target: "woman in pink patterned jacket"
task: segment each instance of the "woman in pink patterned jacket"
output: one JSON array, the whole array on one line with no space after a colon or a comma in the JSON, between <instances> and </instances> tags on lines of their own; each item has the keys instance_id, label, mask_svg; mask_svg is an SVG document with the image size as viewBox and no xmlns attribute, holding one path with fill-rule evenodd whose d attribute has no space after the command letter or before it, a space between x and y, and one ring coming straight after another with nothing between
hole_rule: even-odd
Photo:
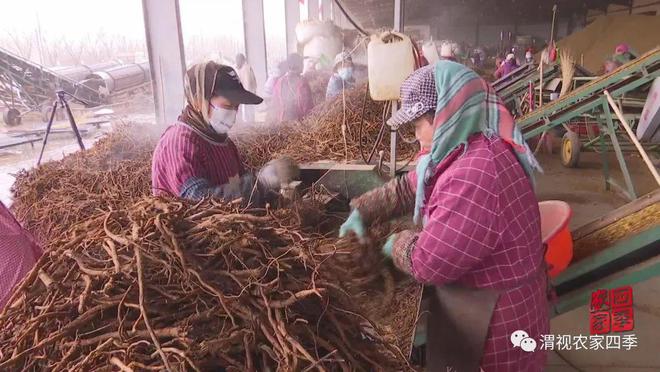
<instances>
[{"instance_id":1,"label":"woman in pink patterned jacket","mask_svg":"<svg viewBox=\"0 0 660 372\"><path fill-rule=\"evenodd\" d=\"M545 352L538 347L530 351L532 340L540 346L541 335L548 332L547 276L545 271L538 202L533 190L532 171L540 168L515 125L511 116L488 84L469 68L450 61L439 61L435 65L424 67L414 72L401 86L402 107L388 123L395 126L413 123L424 154L418 160L416 171L356 198L351 203L353 211L340 230L341 237L351 231L364 238L366 225L412 212L419 229L400 232L390 237L382 250L398 267L421 282L436 287L429 319L427 347L428 370L487 371L543 371ZM526 348L520 347L523 337Z\"/></svg>"},{"instance_id":2,"label":"woman in pink patterned jacket","mask_svg":"<svg viewBox=\"0 0 660 372\"><path fill-rule=\"evenodd\" d=\"M4 308L14 288L27 274L31 270L42 253L41 249L35 242L30 234L22 228L2 202L0 202L0 252L2 255L0 262L0 309Z\"/></svg>"}]
</instances>

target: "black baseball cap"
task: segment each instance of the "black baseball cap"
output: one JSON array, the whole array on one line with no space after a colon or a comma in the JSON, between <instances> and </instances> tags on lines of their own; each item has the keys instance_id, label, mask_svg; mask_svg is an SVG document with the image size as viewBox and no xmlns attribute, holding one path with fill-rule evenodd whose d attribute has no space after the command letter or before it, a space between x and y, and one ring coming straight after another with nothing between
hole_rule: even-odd
<instances>
[{"instance_id":1,"label":"black baseball cap","mask_svg":"<svg viewBox=\"0 0 660 372\"><path fill-rule=\"evenodd\" d=\"M221 96L226 98L233 104L243 104L254 105L262 103L263 99L257 95L246 90L243 86L235 70L231 67L213 62L209 62L206 66L205 71L205 84L204 88L205 94L205 98L209 99L215 96ZM196 83L195 70L194 66L187 71L187 75L191 86L195 86Z\"/></svg>"}]
</instances>

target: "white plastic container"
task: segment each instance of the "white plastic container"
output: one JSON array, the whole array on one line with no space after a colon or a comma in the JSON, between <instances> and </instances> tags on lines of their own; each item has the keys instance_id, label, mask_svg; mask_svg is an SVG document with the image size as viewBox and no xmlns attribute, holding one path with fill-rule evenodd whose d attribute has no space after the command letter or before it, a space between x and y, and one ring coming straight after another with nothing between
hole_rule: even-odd
<instances>
[{"instance_id":1,"label":"white plastic container","mask_svg":"<svg viewBox=\"0 0 660 372\"><path fill-rule=\"evenodd\" d=\"M407 36L399 33L390 32L386 32L379 35L372 36L368 46L368 74L370 93L372 99L377 101L398 100L400 93L400 87L403 81L414 71L415 65L412 42ZM394 37L394 41L386 42Z\"/></svg>"},{"instance_id":2,"label":"white plastic container","mask_svg":"<svg viewBox=\"0 0 660 372\"><path fill-rule=\"evenodd\" d=\"M438 52L437 47L434 41L428 41L422 45L422 52L424 56L429 63L429 64L433 64L440 60Z\"/></svg>"},{"instance_id":3,"label":"white plastic container","mask_svg":"<svg viewBox=\"0 0 660 372\"><path fill-rule=\"evenodd\" d=\"M296 33L297 41L302 44L305 44L315 37L321 37L319 36L328 37L337 36L340 31L332 22L328 21L323 21L309 20L307 21L303 21L298 24L295 31Z\"/></svg>"},{"instance_id":4,"label":"white plastic container","mask_svg":"<svg viewBox=\"0 0 660 372\"><path fill-rule=\"evenodd\" d=\"M340 37L334 36L330 37L320 36L316 36L307 42L303 48L303 56L306 57L315 59L323 69L332 68L332 63L336 55L342 51L342 41Z\"/></svg>"}]
</instances>

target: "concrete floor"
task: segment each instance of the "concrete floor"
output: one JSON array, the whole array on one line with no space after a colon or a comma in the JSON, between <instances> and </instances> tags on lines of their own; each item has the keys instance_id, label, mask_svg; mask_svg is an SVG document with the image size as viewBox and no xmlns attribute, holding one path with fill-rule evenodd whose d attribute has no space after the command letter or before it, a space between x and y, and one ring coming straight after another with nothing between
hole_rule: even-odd
<instances>
[{"instance_id":1,"label":"concrete floor","mask_svg":"<svg viewBox=\"0 0 660 372\"><path fill-rule=\"evenodd\" d=\"M635 327L634 332L638 338L638 347L629 351L620 350L565 350L559 351L566 362L555 352L550 351L546 372L557 372L584 371L589 372L609 371L616 372L641 372L660 371L660 276L633 286ZM594 153L582 153L579 168L569 169L562 166L558 154L540 154L538 158L546 173L537 177L537 194L540 200L558 199L568 202L572 207L574 214L570 225L572 229L579 227L627 203L626 198L614 191L606 191L602 171L601 155ZM551 319L551 335L589 335L589 306L583 306ZM638 154L626 154L625 158L638 196L653 191L657 186L649 171ZM608 158L612 175L619 184L625 184L615 154L609 153Z\"/></svg>"},{"instance_id":2,"label":"concrete floor","mask_svg":"<svg viewBox=\"0 0 660 372\"><path fill-rule=\"evenodd\" d=\"M10 189L15 180L13 175L22 169L29 169L35 166L42 146L42 142L35 142L33 146L27 144L14 147L8 149L0 150L0 201L10 206L12 197ZM139 100L134 106L124 107L113 107L115 114L106 118L115 122L156 123L152 106ZM57 160L70 153L78 151L79 147L72 132L52 134L49 138L42 161ZM112 128L110 124L102 124L98 127L84 124L88 121L99 120L77 112L75 114L79 129L86 131L82 135L84 145L88 148ZM5 124L0 124L0 144L17 140L9 135L13 132L25 130L45 129L46 123L42 122L39 116L35 114L29 114L20 126L8 128ZM67 120L61 120L53 123L53 129L69 129L70 125Z\"/></svg>"},{"instance_id":3,"label":"concrete floor","mask_svg":"<svg viewBox=\"0 0 660 372\"><path fill-rule=\"evenodd\" d=\"M3 150L0 150L0 199L6 206L10 206L12 197L10 189L15 180L14 176L20 169L29 169L35 166L42 147L42 142L38 142L33 145L22 145ZM45 149L42 162L53 160L58 160L66 155L79 150L79 147L75 138L72 133L63 133L50 136ZM83 136L83 142L86 148L90 147L110 128L104 127L99 129L93 128L85 128L89 130ZM0 141L8 141L13 139L0 132Z\"/></svg>"},{"instance_id":4,"label":"concrete floor","mask_svg":"<svg viewBox=\"0 0 660 372\"><path fill-rule=\"evenodd\" d=\"M570 204L573 210L573 217L570 224L571 230L579 227L627 203L629 201L614 189L606 191L602 168L601 154L586 152L581 154L580 161L577 168L567 168L562 165L558 154L539 154L537 157L545 172L537 176L536 192L539 200L562 200ZM651 174L639 154L625 154L625 159L638 197L654 190L657 186ZM615 178L618 184L624 185L624 179L614 153L608 153L608 160L611 177Z\"/></svg>"}]
</instances>

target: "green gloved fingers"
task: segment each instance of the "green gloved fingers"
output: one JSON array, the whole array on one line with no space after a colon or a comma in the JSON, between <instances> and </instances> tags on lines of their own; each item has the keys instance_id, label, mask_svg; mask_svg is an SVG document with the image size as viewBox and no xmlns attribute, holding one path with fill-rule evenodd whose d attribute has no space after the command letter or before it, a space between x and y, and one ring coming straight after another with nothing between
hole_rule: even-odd
<instances>
[{"instance_id":1,"label":"green gloved fingers","mask_svg":"<svg viewBox=\"0 0 660 372\"><path fill-rule=\"evenodd\" d=\"M408 273L412 273L412 253L415 247L418 237L417 232L412 230L403 230L401 232L391 235L387 242L383 248L383 252L390 257L395 266L402 271ZM388 253L385 249L389 249Z\"/></svg>"},{"instance_id":2,"label":"green gloved fingers","mask_svg":"<svg viewBox=\"0 0 660 372\"><path fill-rule=\"evenodd\" d=\"M392 254L394 246L397 237L396 233L389 236L386 242L382 248L382 251L385 256L389 258L392 258Z\"/></svg>"},{"instance_id":3,"label":"green gloved fingers","mask_svg":"<svg viewBox=\"0 0 660 372\"><path fill-rule=\"evenodd\" d=\"M351 212L351 213L345 222L341 226L339 232L339 237L342 238L346 236L351 232L357 235L361 242L363 242L366 236L365 231L365 227L361 216L359 211L356 209Z\"/></svg>"}]
</instances>

